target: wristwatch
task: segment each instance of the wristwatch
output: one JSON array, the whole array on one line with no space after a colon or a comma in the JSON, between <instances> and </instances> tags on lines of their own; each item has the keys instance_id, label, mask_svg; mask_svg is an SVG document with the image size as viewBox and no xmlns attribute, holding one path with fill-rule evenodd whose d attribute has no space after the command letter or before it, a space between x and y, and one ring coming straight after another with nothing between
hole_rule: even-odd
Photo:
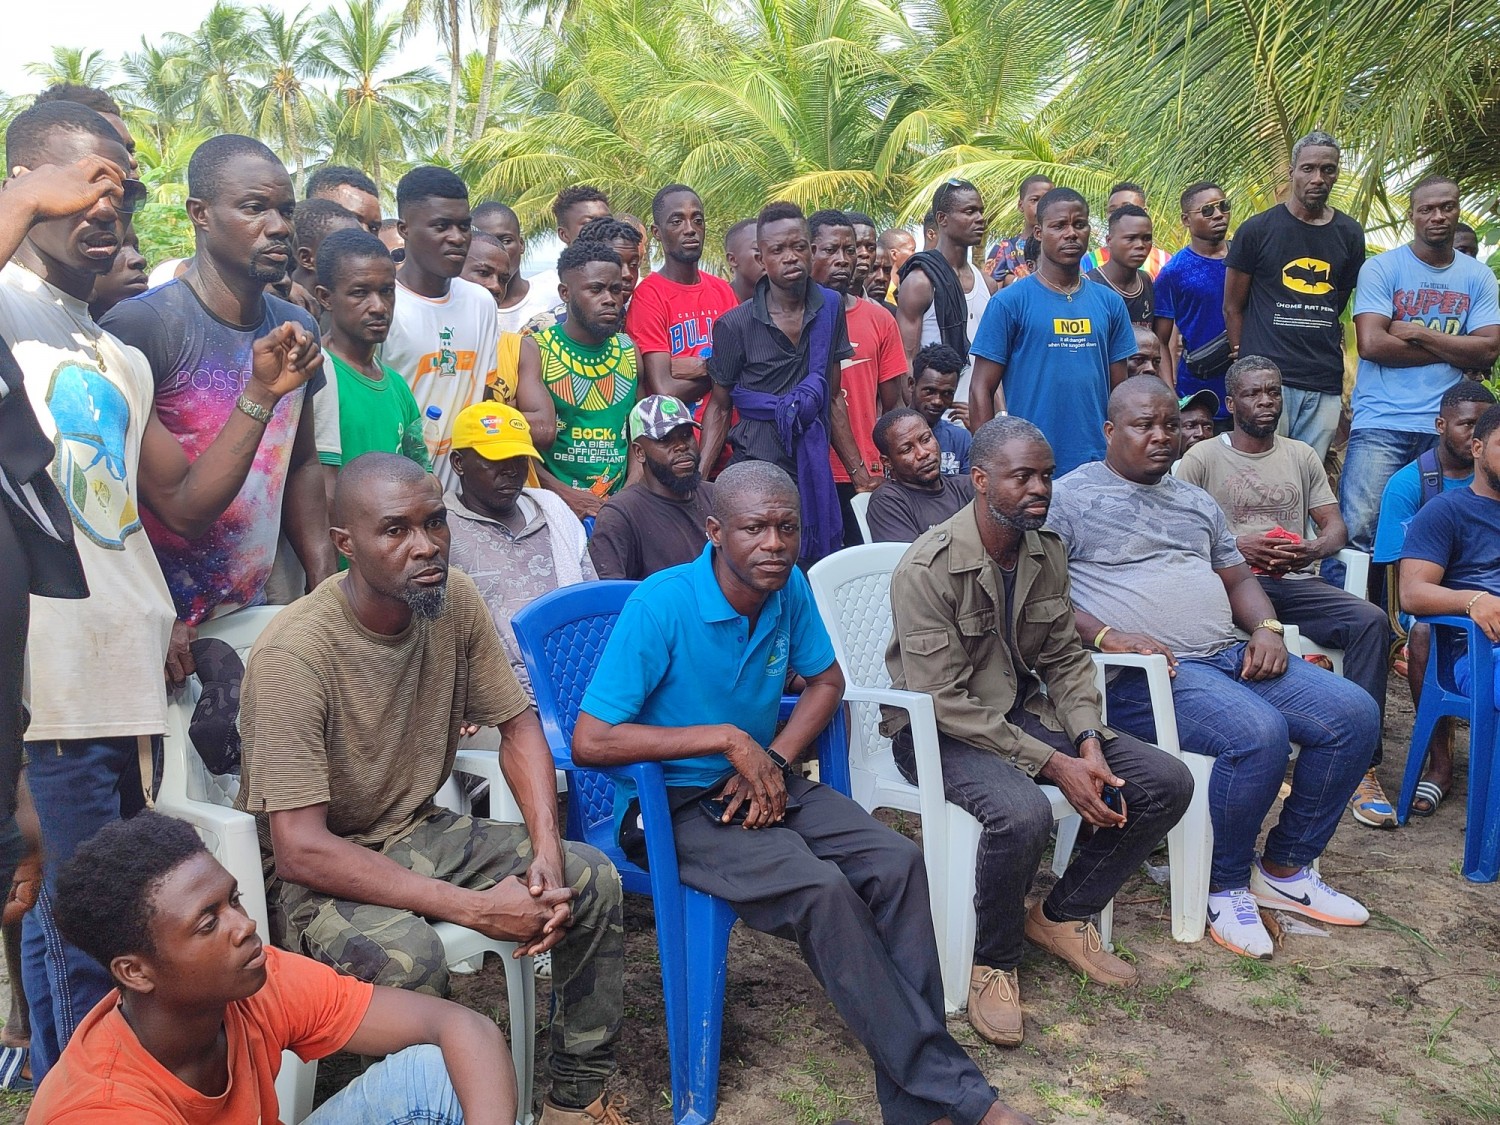
<instances>
[{"instance_id":1,"label":"wristwatch","mask_svg":"<svg viewBox=\"0 0 1500 1125\"><path fill-rule=\"evenodd\" d=\"M782 756L772 749L766 747L765 751L768 756L779 769L785 773L791 769L791 764Z\"/></svg>"},{"instance_id":2,"label":"wristwatch","mask_svg":"<svg viewBox=\"0 0 1500 1125\"><path fill-rule=\"evenodd\" d=\"M272 421L273 411L249 399L246 395L242 394L238 398L235 405L238 410L263 425L267 425Z\"/></svg>"},{"instance_id":3,"label":"wristwatch","mask_svg":"<svg viewBox=\"0 0 1500 1125\"><path fill-rule=\"evenodd\" d=\"M1276 619L1272 618L1260 621L1257 625L1255 629L1266 629L1280 636L1284 636L1284 628L1281 622Z\"/></svg>"},{"instance_id":4,"label":"wristwatch","mask_svg":"<svg viewBox=\"0 0 1500 1125\"><path fill-rule=\"evenodd\" d=\"M1091 728L1081 731L1074 740L1075 749L1080 749L1082 744L1089 739L1094 739L1103 742L1103 735L1097 730Z\"/></svg>"}]
</instances>

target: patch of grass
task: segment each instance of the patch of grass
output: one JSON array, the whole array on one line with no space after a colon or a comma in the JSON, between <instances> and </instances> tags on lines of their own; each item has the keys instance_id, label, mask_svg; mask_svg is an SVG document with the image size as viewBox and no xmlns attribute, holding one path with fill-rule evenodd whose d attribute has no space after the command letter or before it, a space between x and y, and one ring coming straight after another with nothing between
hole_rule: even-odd
<instances>
[{"instance_id":1,"label":"patch of grass","mask_svg":"<svg viewBox=\"0 0 1500 1125\"><path fill-rule=\"evenodd\" d=\"M832 1082L836 1069L831 1062L817 1055L811 1055L792 1072L810 1084L810 1088L799 1086L783 1090L778 1093L778 1100L794 1112L797 1125L830 1125L835 1120L848 1116L847 1107L861 1099L836 1089Z\"/></svg>"},{"instance_id":2,"label":"patch of grass","mask_svg":"<svg viewBox=\"0 0 1500 1125\"><path fill-rule=\"evenodd\" d=\"M1426 1043L1421 1052L1424 1057L1456 1066L1458 1062L1449 1052L1440 1048L1439 1044L1447 1036L1449 1028L1458 1014L1464 1010L1462 1004L1453 1009L1428 1035Z\"/></svg>"},{"instance_id":3,"label":"patch of grass","mask_svg":"<svg viewBox=\"0 0 1500 1125\"><path fill-rule=\"evenodd\" d=\"M1305 1085L1293 1085L1289 1091L1279 1085L1271 1100L1286 1125L1321 1125L1324 1119L1322 1101L1324 1086L1337 1065L1332 1062L1313 1061L1312 1081Z\"/></svg>"},{"instance_id":4,"label":"patch of grass","mask_svg":"<svg viewBox=\"0 0 1500 1125\"><path fill-rule=\"evenodd\" d=\"M1394 1107L1389 1107L1382 1111L1380 1118L1381 1125L1397 1125L1399 1118L1399 1110Z\"/></svg>"},{"instance_id":5,"label":"patch of grass","mask_svg":"<svg viewBox=\"0 0 1500 1125\"><path fill-rule=\"evenodd\" d=\"M1450 1095L1452 1099L1468 1118L1483 1122L1500 1122L1500 1065L1493 1061L1481 1067L1471 1068L1466 1071L1462 1085Z\"/></svg>"},{"instance_id":6,"label":"patch of grass","mask_svg":"<svg viewBox=\"0 0 1500 1125\"><path fill-rule=\"evenodd\" d=\"M1278 971L1273 962L1260 960L1244 957L1237 957L1231 966L1231 971L1236 975L1248 981L1255 982L1267 980L1274 977Z\"/></svg>"},{"instance_id":7,"label":"patch of grass","mask_svg":"<svg viewBox=\"0 0 1500 1125\"><path fill-rule=\"evenodd\" d=\"M1152 1001L1159 1003L1164 1001L1174 993L1191 988L1196 982L1195 974L1193 969L1190 965L1187 969L1178 971L1169 978L1146 990L1146 997Z\"/></svg>"},{"instance_id":8,"label":"patch of grass","mask_svg":"<svg viewBox=\"0 0 1500 1125\"><path fill-rule=\"evenodd\" d=\"M1031 1088L1042 1100L1048 1109L1056 1113L1062 1113L1072 1117L1083 1117L1092 1118L1103 1105L1103 1099L1093 1094L1077 1094L1061 1090L1049 1083L1038 1080L1031 1083Z\"/></svg>"},{"instance_id":9,"label":"patch of grass","mask_svg":"<svg viewBox=\"0 0 1500 1125\"><path fill-rule=\"evenodd\" d=\"M1272 991L1264 995L1252 998L1249 1002L1251 1007L1258 1009L1273 1009L1299 1012L1303 1011L1303 1004L1295 987L1282 981Z\"/></svg>"},{"instance_id":10,"label":"patch of grass","mask_svg":"<svg viewBox=\"0 0 1500 1125\"><path fill-rule=\"evenodd\" d=\"M1445 961L1449 960L1421 931L1379 911L1371 911L1369 922L1372 928L1388 930L1403 936L1415 944L1419 945L1438 958Z\"/></svg>"}]
</instances>

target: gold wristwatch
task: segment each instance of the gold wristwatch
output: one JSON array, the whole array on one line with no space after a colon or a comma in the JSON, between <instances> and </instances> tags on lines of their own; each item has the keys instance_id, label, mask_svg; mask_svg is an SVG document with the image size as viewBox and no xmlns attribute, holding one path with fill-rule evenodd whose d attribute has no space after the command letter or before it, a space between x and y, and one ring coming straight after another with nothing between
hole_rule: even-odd
<instances>
[{"instance_id":1,"label":"gold wristwatch","mask_svg":"<svg viewBox=\"0 0 1500 1125\"><path fill-rule=\"evenodd\" d=\"M1256 629L1266 629L1280 636L1284 636L1284 628L1282 624L1279 620L1273 618L1263 620L1257 624Z\"/></svg>"}]
</instances>

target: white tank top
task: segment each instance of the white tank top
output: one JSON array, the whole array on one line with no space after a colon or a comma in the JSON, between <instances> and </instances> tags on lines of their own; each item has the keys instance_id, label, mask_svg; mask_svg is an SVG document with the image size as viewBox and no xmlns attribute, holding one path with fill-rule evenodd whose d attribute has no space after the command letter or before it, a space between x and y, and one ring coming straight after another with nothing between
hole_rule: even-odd
<instances>
[{"instance_id":1,"label":"white tank top","mask_svg":"<svg viewBox=\"0 0 1500 1125\"><path fill-rule=\"evenodd\" d=\"M991 295L979 269L971 266L973 286L965 295L967 310L967 333L971 342L975 337L982 315ZM921 330L921 346L941 342L941 335L936 318L934 301L923 314ZM968 397L972 363L966 362L961 374L954 400L965 403Z\"/></svg>"}]
</instances>

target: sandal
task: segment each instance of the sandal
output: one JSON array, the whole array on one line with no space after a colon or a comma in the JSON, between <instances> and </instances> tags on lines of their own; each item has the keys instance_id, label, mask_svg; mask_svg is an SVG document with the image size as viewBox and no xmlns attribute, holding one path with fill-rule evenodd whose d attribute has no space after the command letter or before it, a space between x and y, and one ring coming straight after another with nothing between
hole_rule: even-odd
<instances>
[{"instance_id":1,"label":"sandal","mask_svg":"<svg viewBox=\"0 0 1500 1125\"><path fill-rule=\"evenodd\" d=\"M1410 810L1412 815L1430 817L1436 812L1446 795L1444 790L1434 782L1424 779L1417 784Z\"/></svg>"},{"instance_id":2,"label":"sandal","mask_svg":"<svg viewBox=\"0 0 1500 1125\"><path fill-rule=\"evenodd\" d=\"M29 1047L2 1047L0 1051L0 1090L19 1091L30 1091L33 1087L32 1078L22 1073L27 1069L29 1061Z\"/></svg>"},{"instance_id":3,"label":"sandal","mask_svg":"<svg viewBox=\"0 0 1500 1125\"><path fill-rule=\"evenodd\" d=\"M1402 644L1398 653L1393 660L1393 669L1398 676L1403 679L1407 678L1409 673L1409 644Z\"/></svg>"}]
</instances>

